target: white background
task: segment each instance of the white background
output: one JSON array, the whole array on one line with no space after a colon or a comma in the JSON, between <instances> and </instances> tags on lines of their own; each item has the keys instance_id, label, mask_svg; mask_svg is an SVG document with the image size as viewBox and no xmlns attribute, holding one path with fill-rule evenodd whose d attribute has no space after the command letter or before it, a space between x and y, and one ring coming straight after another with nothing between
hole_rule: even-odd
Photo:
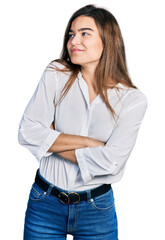
<instances>
[{"instance_id":1,"label":"white background","mask_svg":"<svg viewBox=\"0 0 165 240\"><path fill-rule=\"evenodd\" d=\"M81 1L47 0L19 0L11 1L7 0L0 4L0 72L1 84L0 105L1 119L0 129L1 163L0 174L0 211L1 225L0 238L4 240L22 240L24 217L30 188L38 165L37 161L29 151L18 144L17 139L18 126L24 110L34 91L47 64L54 59L58 58L61 51L65 27L72 13L79 8L87 4L92 3L108 8L117 19L121 28L125 44L129 71L133 81L146 95L148 100L148 108L137 139L136 145L128 161L125 175L119 183L113 184L118 218L120 240L148 240L165 239L164 227L165 221L165 196L164 192L165 178L165 159L164 155L165 143L164 139L165 131L164 97L165 79L164 68L165 42L164 25L165 19L163 1L141 0L109 0ZM68 240L73 238L69 235Z\"/></svg>"}]
</instances>

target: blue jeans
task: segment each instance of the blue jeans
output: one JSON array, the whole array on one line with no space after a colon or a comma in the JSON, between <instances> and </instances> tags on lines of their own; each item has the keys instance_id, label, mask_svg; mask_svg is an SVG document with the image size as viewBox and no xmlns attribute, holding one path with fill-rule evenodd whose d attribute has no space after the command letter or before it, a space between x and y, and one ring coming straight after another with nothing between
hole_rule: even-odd
<instances>
[{"instance_id":1,"label":"blue jeans","mask_svg":"<svg viewBox=\"0 0 165 240\"><path fill-rule=\"evenodd\" d=\"M118 240L118 235L117 220L114 202L113 192L112 188L106 193L102 195L96 197L92 199L90 195L90 190L87 190L88 197L88 201L80 201L79 203L71 204L63 204L59 199L52 195L50 195L51 191L51 186L48 190L46 194L36 183L33 183L30 193L29 198L25 219L24 234L24 240L38 240L43 239L52 240L56 239L61 240L65 240L68 233L73 236L74 236L74 240ZM62 189L58 188L61 192L69 193Z\"/></svg>"}]
</instances>

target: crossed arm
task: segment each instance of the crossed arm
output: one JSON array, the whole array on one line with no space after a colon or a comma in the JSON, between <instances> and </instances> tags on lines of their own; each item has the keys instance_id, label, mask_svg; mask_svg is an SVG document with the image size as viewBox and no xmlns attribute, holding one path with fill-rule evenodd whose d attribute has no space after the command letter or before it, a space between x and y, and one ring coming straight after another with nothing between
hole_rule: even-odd
<instances>
[{"instance_id":1,"label":"crossed arm","mask_svg":"<svg viewBox=\"0 0 165 240\"><path fill-rule=\"evenodd\" d=\"M105 143L95 139L83 136L66 134L61 133L56 140L49 149L48 152L55 152L55 153L69 161L70 161L75 164L77 164L77 162L75 154L75 149L83 148L88 147L95 147L100 145L104 147ZM54 128L53 122L50 127L51 129L55 129Z\"/></svg>"}]
</instances>

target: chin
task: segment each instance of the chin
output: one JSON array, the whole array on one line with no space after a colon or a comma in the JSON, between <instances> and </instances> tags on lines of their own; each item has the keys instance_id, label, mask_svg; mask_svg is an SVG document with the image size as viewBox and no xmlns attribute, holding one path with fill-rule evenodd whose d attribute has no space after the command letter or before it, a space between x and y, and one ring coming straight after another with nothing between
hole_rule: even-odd
<instances>
[{"instance_id":1,"label":"chin","mask_svg":"<svg viewBox=\"0 0 165 240\"><path fill-rule=\"evenodd\" d=\"M83 62L77 59L71 59L71 61L73 64L80 65L85 64Z\"/></svg>"}]
</instances>

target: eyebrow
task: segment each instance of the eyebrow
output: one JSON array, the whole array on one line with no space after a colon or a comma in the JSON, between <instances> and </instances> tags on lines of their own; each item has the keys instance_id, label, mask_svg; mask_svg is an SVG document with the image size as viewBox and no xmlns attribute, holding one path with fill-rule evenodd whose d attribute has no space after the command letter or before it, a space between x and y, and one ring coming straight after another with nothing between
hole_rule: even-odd
<instances>
[{"instance_id":1,"label":"eyebrow","mask_svg":"<svg viewBox=\"0 0 165 240\"><path fill-rule=\"evenodd\" d=\"M93 29L85 27L86 28L82 28L78 29L78 31L82 31L86 30L95 31ZM71 29L70 28L69 33L74 31Z\"/></svg>"}]
</instances>

